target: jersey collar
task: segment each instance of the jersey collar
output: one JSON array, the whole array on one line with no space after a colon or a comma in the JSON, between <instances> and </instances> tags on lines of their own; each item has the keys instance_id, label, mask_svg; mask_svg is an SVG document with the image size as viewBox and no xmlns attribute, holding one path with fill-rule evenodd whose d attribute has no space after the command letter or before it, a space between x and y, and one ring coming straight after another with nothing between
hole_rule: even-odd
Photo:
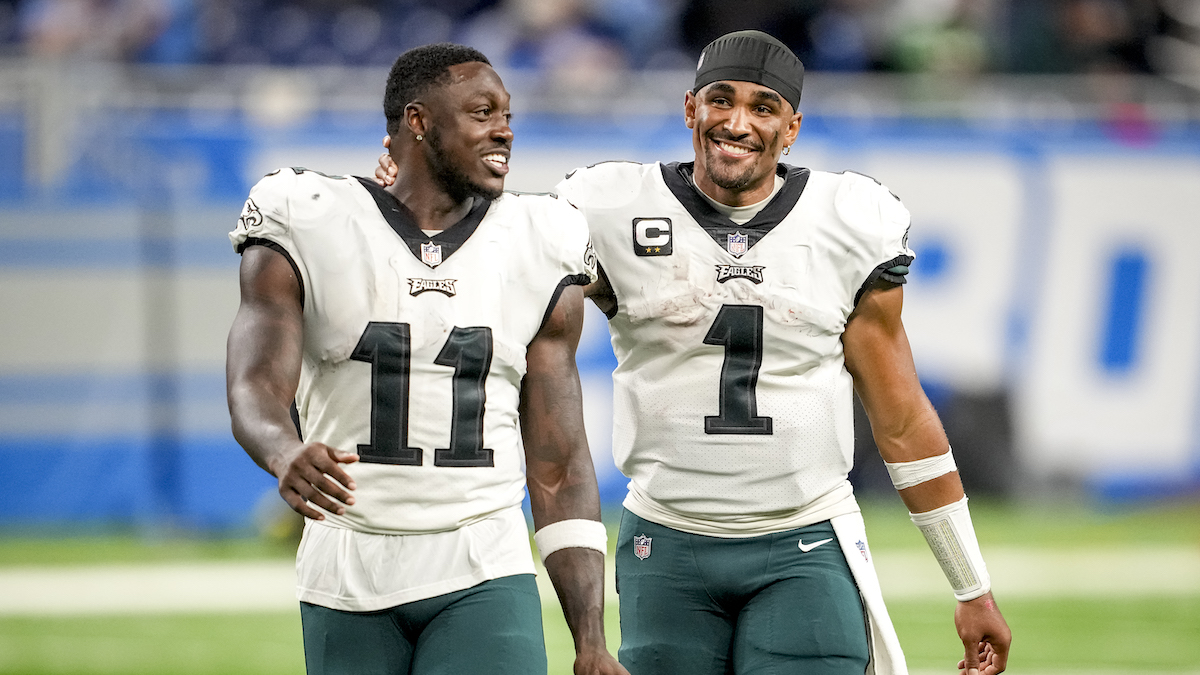
<instances>
[{"instance_id":1,"label":"jersey collar","mask_svg":"<svg viewBox=\"0 0 1200 675\"><path fill-rule=\"evenodd\" d=\"M427 246L431 243L440 247L440 263L460 248L477 228L489 209L492 201L476 196L470 210L464 218L450 227L431 236L427 235L420 230L411 211L402 203L371 179L360 177L355 177L374 199L383 217L391 228L405 243L414 257L433 268L422 254L422 246Z\"/></svg>"},{"instance_id":2,"label":"jersey collar","mask_svg":"<svg viewBox=\"0 0 1200 675\"><path fill-rule=\"evenodd\" d=\"M777 164L776 174L784 178L785 182L773 199L751 220L742 225L738 225L715 209L698 190L693 181L694 162L661 164L661 172L666 186L694 220L721 246L725 247L728 236L739 232L749 237L747 248L751 247L792 212L806 186L810 173L810 169Z\"/></svg>"}]
</instances>

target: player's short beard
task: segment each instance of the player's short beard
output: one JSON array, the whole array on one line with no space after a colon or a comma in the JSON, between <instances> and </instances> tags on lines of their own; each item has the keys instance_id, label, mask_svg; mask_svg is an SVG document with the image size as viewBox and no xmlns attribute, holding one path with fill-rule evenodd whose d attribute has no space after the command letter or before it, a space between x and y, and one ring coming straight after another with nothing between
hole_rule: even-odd
<instances>
[{"instance_id":1,"label":"player's short beard","mask_svg":"<svg viewBox=\"0 0 1200 675\"><path fill-rule=\"evenodd\" d=\"M446 153L437 128L432 128L426 135L426 140L429 144L430 151L429 156L435 180L450 197L456 202L461 202L473 197L479 196L487 200L495 200L503 194L502 190L495 190L472 182L469 177L455 166Z\"/></svg>"},{"instance_id":2,"label":"player's short beard","mask_svg":"<svg viewBox=\"0 0 1200 675\"><path fill-rule=\"evenodd\" d=\"M709 141L704 147L707 174L709 179L720 188L731 191L739 192L745 190L753 181L756 168L753 164L739 173L721 172L724 164L714 147L716 139L710 136Z\"/></svg>"},{"instance_id":3,"label":"player's short beard","mask_svg":"<svg viewBox=\"0 0 1200 675\"><path fill-rule=\"evenodd\" d=\"M705 147L707 177L715 184L722 189L740 192L749 186L753 179L755 168L752 164L739 174L730 175L730 173L723 171L720 164L721 160L717 156L711 145Z\"/></svg>"}]
</instances>

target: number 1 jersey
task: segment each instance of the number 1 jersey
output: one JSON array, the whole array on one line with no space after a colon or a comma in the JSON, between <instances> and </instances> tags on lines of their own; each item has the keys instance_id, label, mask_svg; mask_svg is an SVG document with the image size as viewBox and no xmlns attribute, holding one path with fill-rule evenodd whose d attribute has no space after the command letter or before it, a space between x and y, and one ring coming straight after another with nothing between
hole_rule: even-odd
<instances>
[{"instance_id":1,"label":"number 1 jersey","mask_svg":"<svg viewBox=\"0 0 1200 675\"><path fill-rule=\"evenodd\" d=\"M852 379L844 367L841 335L862 291L879 276L901 284L913 255L906 245L910 214L886 188L858 173L833 174L779 165L776 174L785 180L771 201L750 221L741 226L722 215L693 187L690 164L641 164L613 161L577 171L559 184L557 193L585 213L600 268L614 290L617 306L608 318L618 365L614 373L614 459L631 481L625 506L643 518L681 530L717 536L747 536L801 526L856 509L847 478L853 459Z\"/></svg>"},{"instance_id":2,"label":"number 1 jersey","mask_svg":"<svg viewBox=\"0 0 1200 675\"><path fill-rule=\"evenodd\" d=\"M303 439L358 453L362 460L345 468L357 483L356 502L342 515L327 514L328 524L374 534L421 534L454 530L521 503L524 493L518 407L527 349L565 286L586 283L594 276L585 224L576 209L554 197L506 194L491 202L477 198L468 216L447 230L429 235L418 230L409 211L371 181L285 168L262 179L252 190L232 240L237 251L254 244L269 246L287 255L303 287L304 355L296 399Z\"/></svg>"}]
</instances>

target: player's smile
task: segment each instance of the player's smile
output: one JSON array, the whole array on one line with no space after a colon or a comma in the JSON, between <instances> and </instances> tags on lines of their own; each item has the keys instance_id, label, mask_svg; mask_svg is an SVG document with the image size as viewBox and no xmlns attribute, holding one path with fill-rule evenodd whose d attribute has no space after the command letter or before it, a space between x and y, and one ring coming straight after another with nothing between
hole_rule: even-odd
<instances>
[{"instance_id":1,"label":"player's smile","mask_svg":"<svg viewBox=\"0 0 1200 675\"><path fill-rule=\"evenodd\" d=\"M709 133L709 139L710 143L723 154L735 160L740 160L749 157L755 153L763 151L761 146L753 145L745 141L737 141L730 139L716 138L715 134Z\"/></svg>"},{"instance_id":2,"label":"player's smile","mask_svg":"<svg viewBox=\"0 0 1200 675\"><path fill-rule=\"evenodd\" d=\"M508 151L503 151L497 150L488 153L483 156L484 163L496 174L500 176L506 175L509 171L508 161L509 157Z\"/></svg>"}]
</instances>

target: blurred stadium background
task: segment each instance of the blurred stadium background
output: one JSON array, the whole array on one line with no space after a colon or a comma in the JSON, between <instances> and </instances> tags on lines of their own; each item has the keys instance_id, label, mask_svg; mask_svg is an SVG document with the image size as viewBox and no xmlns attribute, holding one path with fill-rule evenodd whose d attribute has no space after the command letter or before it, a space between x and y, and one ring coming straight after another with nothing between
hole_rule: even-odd
<instances>
[{"instance_id":1,"label":"blurred stadium background","mask_svg":"<svg viewBox=\"0 0 1200 675\"><path fill-rule=\"evenodd\" d=\"M1179 0L414 0L358 2L245 0L0 0L0 464L6 487L0 496L0 565L30 569L57 556L28 542L58 536L57 552L78 537L131 536L135 542L242 539L271 528L281 507L271 478L254 466L231 438L224 394L224 340L237 305L237 259L226 239L252 183L281 165L369 176L385 131L380 99L388 65L402 49L443 39L473 44L491 57L514 96L516 142L508 188L545 192L570 169L604 160L687 160L692 152L681 106L698 49L727 29L764 28L789 43L808 65L801 135L788 163L871 175L890 187L914 213L911 243L918 257L906 296L905 320L923 383L946 423L968 492L991 503L998 541L1008 515L1057 509L1111 545L1093 519L1174 509L1177 537L1155 533L1150 539L1176 553L1185 601L1200 599L1200 285L1194 280L1200 227L1200 1ZM612 354L602 314L592 311L580 352L590 438L608 514L615 511L625 487L609 456ZM867 500L892 494L863 422L854 480ZM0 670L6 667L4 648L22 642L0 622ZM30 580L0 573L0 596ZM1072 535L1052 528L1033 538L1039 546ZM1154 528L1135 518L1118 537ZM1187 629L1200 635L1200 615L1192 608ZM87 554L63 553L64 562L89 562Z\"/></svg>"}]
</instances>

